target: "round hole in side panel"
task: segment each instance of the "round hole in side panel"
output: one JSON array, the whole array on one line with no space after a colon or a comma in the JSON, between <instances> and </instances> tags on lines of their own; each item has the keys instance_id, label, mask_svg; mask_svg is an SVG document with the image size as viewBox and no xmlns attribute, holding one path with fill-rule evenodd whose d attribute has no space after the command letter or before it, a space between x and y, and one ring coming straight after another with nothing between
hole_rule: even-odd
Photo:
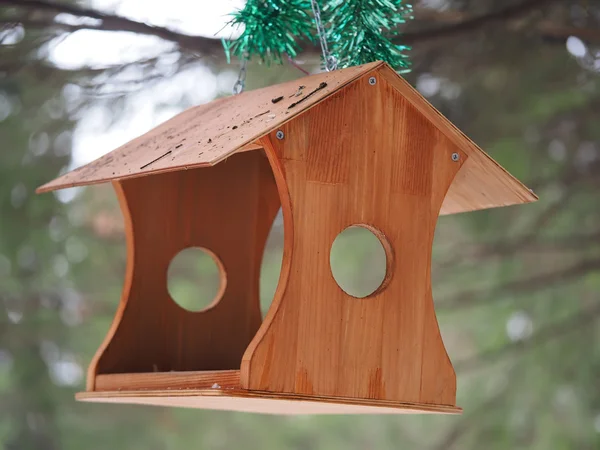
<instances>
[{"instance_id":1,"label":"round hole in side panel","mask_svg":"<svg viewBox=\"0 0 600 450\"><path fill-rule=\"evenodd\" d=\"M330 263L332 275L340 288L349 295L358 298L364 298L385 287L384 284L388 278L388 268L391 263L391 253L389 245L382 233L372 227L365 225L352 225L337 235L331 247L330 256Z\"/></svg>"},{"instance_id":2,"label":"round hole in side panel","mask_svg":"<svg viewBox=\"0 0 600 450\"><path fill-rule=\"evenodd\" d=\"M190 247L179 252L170 262L167 275L167 289L174 302L184 309L191 312L199 312L217 304L225 291L226 283L226 274L222 262L212 251L201 247Z\"/></svg>"}]
</instances>

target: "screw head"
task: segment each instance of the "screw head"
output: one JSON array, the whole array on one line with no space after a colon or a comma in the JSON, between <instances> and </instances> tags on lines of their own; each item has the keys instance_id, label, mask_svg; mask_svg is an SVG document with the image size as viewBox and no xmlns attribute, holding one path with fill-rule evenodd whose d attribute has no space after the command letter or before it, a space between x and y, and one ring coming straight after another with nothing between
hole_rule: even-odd
<instances>
[{"instance_id":1,"label":"screw head","mask_svg":"<svg viewBox=\"0 0 600 450\"><path fill-rule=\"evenodd\" d=\"M374 77L370 77L369 80L368 79L370 85L375 85L377 81L375 77L373 76Z\"/></svg>"},{"instance_id":2,"label":"screw head","mask_svg":"<svg viewBox=\"0 0 600 450\"><path fill-rule=\"evenodd\" d=\"M277 139L282 140L284 137L285 136L283 131L279 130L276 133L276 135Z\"/></svg>"},{"instance_id":3,"label":"screw head","mask_svg":"<svg viewBox=\"0 0 600 450\"><path fill-rule=\"evenodd\" d=\"M459 161L460 157L459 153L454 152L456 153L452 153L451 157L452 161L456 162Z\"/></svg>"}]
</instances>

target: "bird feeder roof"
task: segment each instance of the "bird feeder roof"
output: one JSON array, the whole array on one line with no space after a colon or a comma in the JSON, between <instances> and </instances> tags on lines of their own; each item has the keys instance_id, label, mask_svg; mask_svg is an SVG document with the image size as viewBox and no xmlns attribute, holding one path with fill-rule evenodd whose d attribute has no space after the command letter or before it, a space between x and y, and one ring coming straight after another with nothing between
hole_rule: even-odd
<instances>
[{"instance_id":1,"label":"bird feeder roof","mask_svg":"<svg viewBox=\"0 0 600 450\"><path fill-rule=\"evenodd\" d=\"M370 77L377 71L420 112L460 149L468 155L468 159L462 167L446 196L441 213L446 214L531 202L538 199L533 193L507 172L443 116L412 87L382 61L340 70L317 74L300 79L220 99L188 109L155 128L109 153L38 188L38 192L42 192L150 175L160 173L215 165L237 152L259 148L258 140L347 85L363 77ZM378 134L382 130L372 130Z\"/></svg>"}]
</instances>

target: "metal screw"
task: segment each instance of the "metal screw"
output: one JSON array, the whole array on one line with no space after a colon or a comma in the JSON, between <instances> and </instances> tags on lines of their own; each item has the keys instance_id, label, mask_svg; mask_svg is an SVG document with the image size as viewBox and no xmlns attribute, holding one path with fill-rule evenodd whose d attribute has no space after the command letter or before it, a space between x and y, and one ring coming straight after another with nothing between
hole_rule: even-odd
<instances>
[{"instance_id":1,"label":"metal screw","mask_svg":"<svg viewBox=\"0 0 600 450\"><path fill-rule=\"evenodd\" d=\"M454 152L456 153L452 153L451 157L452 161L456 162L459 161L460 157L459 153Z\"/></svg>"},{"instance_id":2,"label":"metal screw","mask_svg":"<svg viewBox=\"0 0 600 450\"><path fill-rule=\"evenodd\" d=\"M285 136L283 131L279 130L276 133L276 135L277 139L282 140L284 137Z\"/></svg>"},{"instance_id":3,"label":"metal screw","mask_svg":"<svg viewBox=\"0 0 600 450\"><path fill-rule=\"evenodd\" d=\"M375 85L377 81L375 77L370 77L369 80L369 84L371 85Z\"/></svg>"}]
</instances>

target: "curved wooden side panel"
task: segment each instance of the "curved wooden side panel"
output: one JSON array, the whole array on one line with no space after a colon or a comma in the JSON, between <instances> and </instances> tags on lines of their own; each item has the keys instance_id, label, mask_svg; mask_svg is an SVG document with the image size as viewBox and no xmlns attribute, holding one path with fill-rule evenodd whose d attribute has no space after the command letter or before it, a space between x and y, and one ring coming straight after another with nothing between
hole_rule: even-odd
<instances>
[{"instance_id":1,"label":"curved wooden side panel","mask_svg":"<svg viewBox=\"0 0 600 450\"><path fill-rule=\"evenodd\" d=\"M115 191L123 218L126 242L126 270L124 284L120 302L111 326L106 336L98 350L96 352L87 370L86 391L93 391L95 388L95 379L97 372L98 362L111 341L119 326L125 310L129 296L133 275L133 270L135 265L134 256L134 237L131 216L126 197L120 182L116 181L112 183Z\"/></svg>"},{"instance_id":2,"label":"curved wooden side panel","mask_svg":"<svg viewBox=\"0 0 600 450\"><path fill-rule=\"evenodd\" d=\"M420 401L429 404L456 405L456 375L441 336L434 306L431 284L431 253L433 246L435 231L445 198L453 181L468 159L467 155L460 151L450 142L440 139L434 150L436 156L433 162L433 169L434 177L432 182L431 213L435 219L430 224L430 230L427 247L429 249L427 268L427 292L424 307L424 328L430 331L424 335L422 346L423 351L422 356ZM459 155L459 161L452 163L448 163L448 158L454 154Z\"/></svg>"},{"instance_id":3,"label":"curved wooden side panel","mask_svg":"<svg viewBox=\"0 0 600 450\"><path fill-rule=\"evenodd\" d=\"M242 153L217 166L126 180L116 186L127 225L128 259L127 277L117 316L105 341L93 360L88 373L88 390L93 390L95 374L135 373L239 369L241 357L262 322L259 301L259 284L260 264L265 243L280 202L269 163L261 151ZM179 307L170 297L167 290L167 271L169 263L178 252L189 247L203 247L213 252L223 264L227 277L227 285L220 300L201 312L189 312Z\"/></svg>"},{"instance_id":4,"label":"curved wooden side panel","mask_svg":"<svg viewBox=\"0 0 600 450\"><path fill-rule=\"evenodd\" d=\"M261 326L244 353L241 364L240 382L241 388L248 389L251 384L250 360L256 349L262 342L265 335L270 328L279 310L281 302L286 290L290 273L290 266L293 238L294 234L293 227L293 221L290 198L280 158L275 149L269 137L265 136L260 141L270 165L277 189L282 211L284 226L284 239L282 263L279 280L274 296L273 300Z\"/></svg>"},{"instance_id":5,"label":"curved wooden side panel","mask_svg":"<svg viewBox=\"0 0 600 450\"><path fill-rule=\"evenodd\" d=\"M289 193L290 207L284 206L284 218L293 219L293 234L286 222L286 258L272 311L244 355L241 380L243 388L271 392L447 405L455 405L456 377L440 336L431 295L431 254L434 231L441 205L454 176L467 158L375 70L281 127L285 137L281 140L272 136L264 144L268 154L276 155L283 168L275 173L279 186L285 185ZM364 299L351 298L335 283L329 265L330 248L336 236L347 227L354 224L367 225L390 247L386 286ZM371 76L378 78L375 85L368 82ZM453 160L452 153L457 153L458 161Z\"/></svg>"}]
</instances>

